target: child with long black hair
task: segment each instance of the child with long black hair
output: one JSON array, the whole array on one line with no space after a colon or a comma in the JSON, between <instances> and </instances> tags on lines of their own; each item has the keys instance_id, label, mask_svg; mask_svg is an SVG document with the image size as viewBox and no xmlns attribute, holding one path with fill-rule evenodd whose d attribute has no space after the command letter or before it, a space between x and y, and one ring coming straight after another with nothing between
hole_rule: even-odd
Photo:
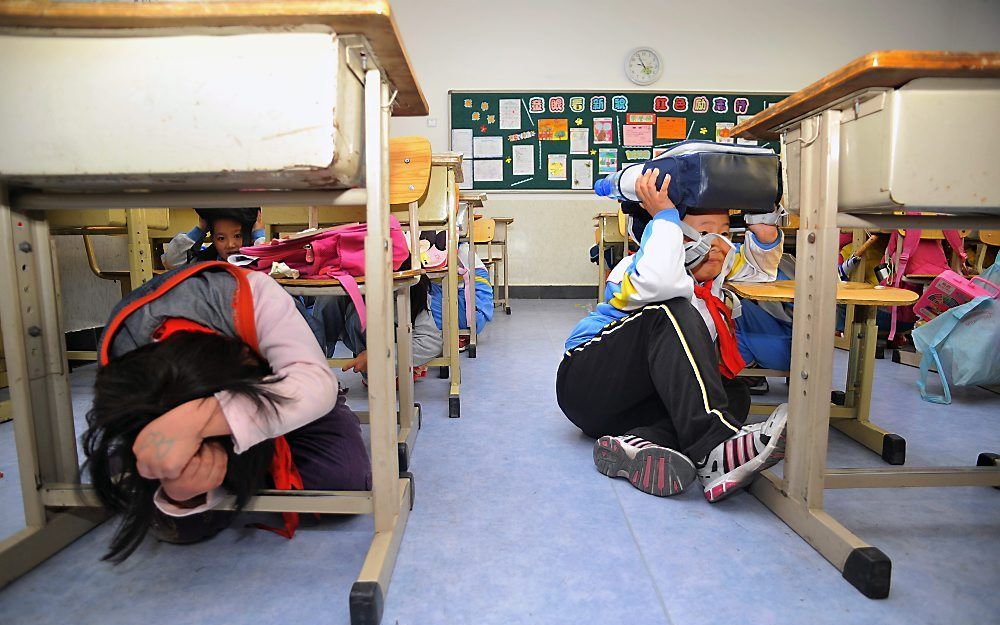
<instances>
[{"instance_id":1,"label":"child with long black hair","mask_svg":"<svg viewBox=\"0 0 1000 625\"><path fill-rule=\"evenodd\" d=\"M225 260L231 255L238 253L241 247L254 245L265 236L260 220L260 207L245 208L195 209L199 217L199 225L186 233L178 233L165 247L164 253L161 258L165 268L172 269L196 262L215 260ZM211 245L204 245L205 235L210 235Z\"/></svg>"},{"instance_id":2,"label":"child with long black hair","mask_svg":"<svg viewBox=\"0 0 1000 625\"><path fill-rule=\"evenodd\" d=\"M220 262L206 262L164 274L129 294L114 310L102 338L93 408L88 412L84 448L94 488L106 508L123 516L106 557L118 561L127 558L141 543L148 530L168 542L194 542L217 533L229 523L233 514L214 511L226 489L235 493L237 509L260 487L336 490L363 490L371 487L371 469L357 416L348 408L317 341L289 295L270 277ZM293 533L298 517L286 514L284 535Z\"/></svg>"}]
</instances>

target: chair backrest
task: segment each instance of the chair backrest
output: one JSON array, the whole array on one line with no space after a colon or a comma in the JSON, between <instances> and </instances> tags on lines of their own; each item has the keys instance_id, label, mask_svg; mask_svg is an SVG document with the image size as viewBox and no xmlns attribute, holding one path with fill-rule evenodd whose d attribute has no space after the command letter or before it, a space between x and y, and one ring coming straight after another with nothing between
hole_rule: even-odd
<instances>
[{"instance_id":1,"label":"chair backrest","mask_svg":"<svg viewBox=\"0 0 1000 625\"><path fill-rule=\"evenodd\" d=\"M484 243L491 242L495 236L496 226L495 220L491 218L480 218L473 221L473 243Z\"/></svg>"},{"instance_id":2,"label":"chair backrest","mask_svg":"<svg viewBox=\"0 0 1000 625\"><path fill-rule=\"evenodd\" d=\"M431 168L430 179L426 192L418 201L418 219L422 228L424 225L439 226L446 224L448 220L449 212L457 210L458 197L457 188L448 189L449 172L449 166L433 164ZM398 207L393 206L393 211Z\"/></svg>"},{"instance_id":3,"label":"chair backrest","mask_svg":"<svg viewBox=\"0 0 1000 625\"><path fill-rule=\"evenodd\" d=\"M995 245L1000 246L1000 230L979 230L979 240L984 243L991 245Z\"/></svg>"},{"instance_id":4,"label":"chair backrest","mask_svg":"<svg viewBox=\"0 0 1000 625\"><path fill-rule=\"evenodd\" d=\"M389 197L391 205L406 204L419 200L425 193L430 180L432 164L432 153L429 139L417 136L390 138L389 153Z\"/></svg>"}]
</instances>

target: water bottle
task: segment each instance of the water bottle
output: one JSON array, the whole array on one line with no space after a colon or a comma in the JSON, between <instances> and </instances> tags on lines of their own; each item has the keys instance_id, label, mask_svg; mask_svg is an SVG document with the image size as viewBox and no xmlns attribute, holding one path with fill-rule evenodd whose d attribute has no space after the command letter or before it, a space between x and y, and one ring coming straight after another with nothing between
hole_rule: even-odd
<instances>
[{"instance_id":1,"label":"water bottle","mask_svg":"<svg viewBox=\"0 0 1000 625\"><path fill-rule=\"evenodd\" d=\"M607 197L613 200L620 201L626 200L633 201L638 201L635 191L635 184L637 180L643 173L645 163L634 163L604 178L597 180L594 185L594 192L601 197Z\"/></svg>"}]
</instances>

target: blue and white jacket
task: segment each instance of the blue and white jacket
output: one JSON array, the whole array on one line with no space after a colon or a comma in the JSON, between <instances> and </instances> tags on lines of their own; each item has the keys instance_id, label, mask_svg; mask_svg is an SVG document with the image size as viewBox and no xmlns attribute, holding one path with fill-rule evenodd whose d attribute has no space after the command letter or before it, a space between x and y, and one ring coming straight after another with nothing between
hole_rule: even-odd
<instances>
[{"instance_id":1,"label":"blue and white jacket","mask_svg":"<svg viewBox=\"0 0 1000 625\"><path fill-rule=\"evenodd\" d=\"M694 297L694 280L684 267L684 239L677 210L669 208L661 211L647 224L643 232L638 252L620 261L610 273L606 283L603 302L592 312L575 326L565 344L567 351L584 344L595 336L606 326L649 304L677 298L687 298L702 316L713 339L717 339L717 331L707 307L701 299ZM744 244L736 245L727 256L719 275L728 280L755 282L767 282L775 279L782 252L783 235L779 232L777 239L769 244L761 244L749 230ZM718 275L712 286L713 295L720 296L724 280L718 280Z\"/></svg>"}]
</instances>

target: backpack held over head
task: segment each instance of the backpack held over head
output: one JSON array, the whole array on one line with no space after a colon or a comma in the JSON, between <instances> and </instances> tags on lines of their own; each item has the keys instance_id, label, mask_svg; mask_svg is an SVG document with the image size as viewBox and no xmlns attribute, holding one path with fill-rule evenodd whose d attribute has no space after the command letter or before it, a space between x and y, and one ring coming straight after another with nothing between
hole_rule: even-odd
<instances>
[{"instance_id":1,"label":"backpack held over head","mask_svg":"<svg viewBox=\"0 0 1000 625\"><path fill-rule=\"evenodd\" d=\"M597 195L618 200L638 201L635 191L636 180L646 171L658 168L657 187L661 185L667 173L671 176L667 194L682 217L689 210L740 210L746 213L771 213L782 196L781 174L779 158L770 148L722 144L706 141L685 141L675 145L659 156L647 162L630 165L618 172L596 182L594 187Z\"/></svg>"},{"instance_id":2,"label":"backpack held over head","mask_svg":"<svg viewBox=\"0 0 1000 625\"><path fill-rule=\"evenodd\" d=\"M353 223L325 229L299 237L277 241L267 245L254 246L241 248L241 254L256 259L253 269L268 272L274 262L282 262L292 269L298 270L304 279L338 279L355 304L363 330L366 324L365 305L356 282L353 278L365 276L365 240L367 233L367 225L363 223ZM407 240L397 219L390 215L390 235L392 243L392 268L397 271L409 255Z\"/></svg>"}]
</instances>

